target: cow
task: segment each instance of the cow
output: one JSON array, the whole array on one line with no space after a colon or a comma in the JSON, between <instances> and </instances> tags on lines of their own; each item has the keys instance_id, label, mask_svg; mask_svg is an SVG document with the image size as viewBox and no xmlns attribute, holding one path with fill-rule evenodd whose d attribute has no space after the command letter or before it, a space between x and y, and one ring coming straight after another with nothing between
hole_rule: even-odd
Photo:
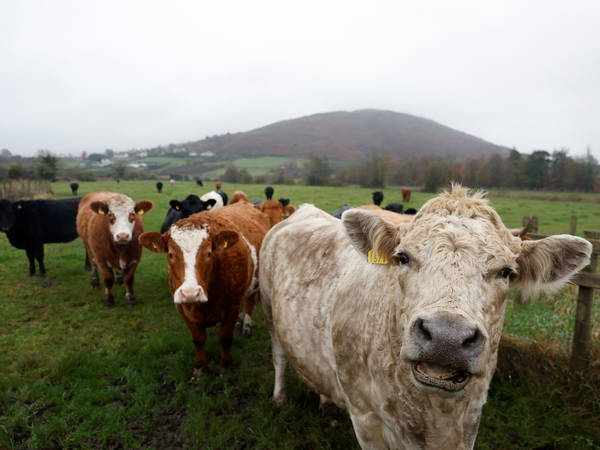
<instances>
[{"instance_id":1,"label":"cow","mask_svg":"<svg viewBox=\"0 0 600 450\"><path fill-rule=\"evenodd\" d=\"M231 201L230 204L233 204L239 202L244 202L249 203L249 201L248 197L246 193L240 190L236 190L232 195Z\"/></svg>"},{"instance_id":2,"label":"cow","mask_svg":"<svg viewBox=\"0 0 600 450\"><path fill-rule=\"evenodd\" d=\"M163 183L159 181L159 182L156 183L156 188L158 193L162 193Z\"/></svg>"},{"instance_id":3,"label":"cow","mask_svg":"<svg viewBox=\"0 0 600 450\"><path fill-rule=\"evenodd\" d=\"M170 184L172 188L175 186L176 182L176 180L172 178L169 181Z\"/></svg>"},{"instance_id":4,"label":"cow","mask_svg":"<svg viewBox=\"0 0 600 450\"><path fill-rule=\"evenodd\" d=\"M338 219L341 219L343 213L348 210L355 208L354 206L350 206L350 205L345 204L343 205L335 210L335 211L331 213L332 216Z\"/></svg>"},{"instance_id":5,"label":"cow","mask_svg":"<svg viewBox=\"0 0 600 450\"><path fill-rule=\"evenodd\" d=\"M267 200L272 200L274 192L274 188L270 186L266 186L264 190L265 196Z\"/></svg>"},{"instance_id":6,"label":"cow","mask_svg":"<svg viewBox=\"0 0 600 450\"><path fill-rule=\"evenodd\" d=\"M563 234L535 241L523 241L513 236L481 193L468 194L466 189L455 185L452 190L428 201L411 224L392 225L366 210L353 209L344 213L341 222L311 205L301 207L292 217L274 227L266 236L260 254L260 296L271 336L275 381L273 401L277 406L286 403L284 371L287 361L311 388L321 394L321 402L332 402L348 411L361 448L446 449L473 449L481 412L496 364L508 288L513 285L528 293L559 287L588 263L592 247L585 239Z\"/></svg>"},{"instance_id":7,"label":"cow","mask_svg":"<svg viewBox=\"0 0 600 450\"><path fill-rule=\"evenodd\" d=\"M78 193L79 185L77 182L74 182L70 183L70 186L72 194L76 196Z\"/></svg>"},{"instance_id":8,"label":"cow","mask_svg":"<svg viewBox=\"0 0 600 450\"><path fill-rule=\"evenodd\" d=\"M379 206L381 206L382 201L383 203L384 196L383 192L379 191L374 191L372 194L373 204Z\"/></svg>"},{"instance_id":9,"label":"cow","mask_svg":"<svg viewBox=\"0 0 600 450\"><path fill-rule=\"evenodd\" d=\"M196 180L195 180L197 185L199 186L203 186L203 183L201 179L200 178L196 178Z\"/></svg>"},{"instance_id":10,"label":"cow","mask_svg":"<svg viewBox=\"0 0 600 450\"><path fill-rule=\"evenodd\" d=\"M398 203L391 203L386 206L383 209L399 214L403 214L404 213L403 209L403 205Z\"/></svg>"},{"instance_id":11,"label":"cow","mask_svg":"<svg viewBox=\"0 0 600 450\"><path fill-rule=\"evenodd\" d=\"M290 199L282 198L281 197L278 201L281 203L282 207L282 217L284 221L286 219L297 210L295 206L290 204Z\"/></svg>"},{"instance_id":12,"label":"cow","mask_svg":"<svg viewBox=\"0 0 600 450\"><path fill-rule=\"evenodd\" d=\"M168 254L168 280L176 308L190 330L196 350L193 380L208 370L204 348L206 337L206 328L220 322L219 338L221 347L221 372L227 371L232 361L231 351L234 329L243 298L254 301L257 293L258 269L258 254L263 238L269 227L268 218L249 204L239 202L227 207L199 213L178 222L166 233L146 232L140 236L140 243L150 251ZM249 332L251 325L251 316L245 316L244 331Z\"/></svg>"},{"instance_id":13,"label":"cow","mask_svg":"<svg viewBox=\"0 0 600 450\"><path fill-rule=\"evenodd\" d=\"M214 198L208 198L206 201L193 194L189 194L183 201L173 200L169 202L170 207L161 226L161 233L166 232L171 226L171 225L180 220L198 212L211 209L218 203Z\"/></svg>"},{"instance_id":14,"label":"cow","mask_svg":"<svg viewBox=\"0 0 600 450\"><path fill-rule=\"evenodd\" d=\"M91 287L99 287L98 266L102 271L105 287L105 299L104 304L108 307L114 306L114 297L112 291L114 280L113 269L121 272L126 291L127 305L131 307L136 303L133 289L134 275L142 253L138 239L143 231L143 222L141 216L151 210L153 206L152 201L144 200L136 203L129 197L123 194L105 191L98 191L85 196L80 200L77 216L77 231L83 240L86 251L86 257L92 267Z\"/></svg>"},{"instance_id":15,"label":"cow","mask_svg":"<svg viewBox=\"0 0 600 450\"><path fill-rule=\"evenodd\" d=\"M394 224L413 222L414 216L401 214L386 210L378 206L374 205L363 205L358 207L360 209L367 210L379 216L385 220Z\"/></svg>"},{"instance_id":16,"label":"cow","mask_svg":"<svg viewBox=\"0 0 600 450\"><path fill-rule=\"evenodd\" d=\"M401 190L403 201L404 202L410 202L411 194L411 190L407 188L402 188Z\"/></svg>"},{"instance_id":17,"label":"cow","mask_svg":"<svg viewBox=\"0 0 600 450\"><path fill-rule=\"evenodd\" d=\"M211 191L204 194L200 197L201 200L206 202L210 200L214 200L215 204L207 209L215 209L220 208L226 205L228 200L227 194L222 191Z\"/></svg>"},{"instance_id":18,"label":"cow","mask_svg":"<svg viewBox=\"0 0 600 450\"><path fill-rule=\"evenodd\" d=\"M72 241L77 238L76 217L79 198L55 199L23 200L12 202L5 200L0 200L0 231L5 232L10 243L15 248L25 250L29 263L29 276L35 275L36 270L35 259L39 266L39 274L44 277L46 273L44 261L44 244L51 243L64 243Z\"/></svg>"},{"instance_id":19,"label":"cow","mask_svg":"<svg viewBox=\"0 0 600 450\"><path fill-rule=\"evenodd\" d=\"M404 212L404 214L411 215L415 215L417 214L417 210L414 208L407 208Z\"/></svg>"}]
</instances>

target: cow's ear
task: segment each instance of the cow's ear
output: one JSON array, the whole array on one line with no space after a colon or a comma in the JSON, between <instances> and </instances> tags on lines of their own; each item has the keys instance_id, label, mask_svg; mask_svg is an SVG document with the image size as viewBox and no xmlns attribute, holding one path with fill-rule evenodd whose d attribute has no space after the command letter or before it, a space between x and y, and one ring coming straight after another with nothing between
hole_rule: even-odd
<instances>
[{"instance_id":1,"label":"cow's ear","mask_svg":"<svg viewBox=\"0 0 600 450\"><path fill-rule=\"evenodd\" d=\"M102 215L108 214L109 210L107 203L103 201L95 201L90 204L90 208L96 213Z\"/></svg>"},{"instance_id":2,"label":"cow's ear","mask_svg":"<svg viewBox=\"0 0 600 450\"><path fill-rule=\"evenodd\" d=\"M400 242L400 227L386 221L377 215L361 209L355 208L342 213L342 221L347 233L354 247L360 252L366 255L371 251L375 251L382 256L386 256L388 260L392 260L392 255L396 247Z\"/></svg>"},{"instance_id":3,"label":"cow's ear","mask_svg":"<svg viewBox=\"0 0 600 450\"><path fill-rule=\"evenodd\" d=\"M135 212L140 215L144 215L142 214L149 212L152 208L154 203L148 200L142 200L144 201L137 202L135 206Z\"/></svg>"},{"instance_id":4,"label":"cow's ear","mask_svg":"<svg viewBox=\"0 0 600 450\"><path fill-rule=\"evenodd\" d=\"M214 199L209 199L205 201L202 201L203 205L203 207L205 210L209 210L215 206L216 202L216 200Z\"/></svg>"},{"instance_id":5,"label":"cow's ear","mask_svg":"<svg viewBox=\"0 0 600 450\"><path fill-rule=\"evenodd\" d=\"M170 207L178 211L181 211L182 207L181 203L177 200L171 200L169 203Z\"/></svg>"},{"instance_id":6,"label":"cow's ear","mask_svg":"<svg viewBox=\"0 0 600 450\"><path fill-rule=\"evenodd\" d=\"M156 253L163 253L167 252L167 241L164 236L157 232L144 232L139 236L138 240L140 244L149 250Z\"/></svg>"},{"instance_id":7,"label":"cow's ear","mask_svg":"<svg viewBox=\"0 0 600 450\"><path fill-rule=\"evenodd\" d=\"M535 241L531 240L522 241L521 253L517 259L518 271L511 279L511 283L519 289L526 298L541 292L548 292L559 288L575 274L589 263L592 250L592 246L590 242L584 239L569 235L555 235Z\"/></svg>"},{"instance_id":8,"label":"cow's ear","mask_svg":"<svg viewBox=\"0 0 600 450\"><path fill-rule=\"evenodd\" d=\"M221 232L213 238L212 242L212 246L213 250L226 250L230 248L237 243L240 235L236 232L227 230Z\"/></svg>"}]
</instances>

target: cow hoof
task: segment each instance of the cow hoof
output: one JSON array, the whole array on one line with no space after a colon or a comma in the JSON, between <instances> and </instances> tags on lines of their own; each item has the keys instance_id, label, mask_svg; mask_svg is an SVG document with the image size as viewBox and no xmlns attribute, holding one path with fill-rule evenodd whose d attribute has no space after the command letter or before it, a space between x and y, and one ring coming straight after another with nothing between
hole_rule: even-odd
<instances>
[{"instance_id":1,"label":"cow hoof","mask_svg":"<svg viewBox=\"0 0 600 450\"><path fill-rule=\"evenodd\" d=\"M193 370L192 378L191 376L190 382L193 382L197 380L204 375L207 371L208 370L204 367L198 367Z\"/></svg>"},{"instance_id":2,"label":"cow hoof","mask_svg":"<svg viewBox=\"0 0 600 450\"><path fill-rule=\"evenodd\" d=\"M114 301L114 297L111 295L107 295L105 298L104 305L107 307L113 307L115 303Z\"/></svg>"},{"instance_id":3,"label":"cow hoof","mask_svg":"<svg viewBox=\"0 0 600 450\"><path fill-rule=\"evenodd\" d=\"M282 407L286 405L287 401L286 395L280 395L276 396L273 396L272 401L275 407Z\"/></svg>"},{"instance_id":4,"label":"cow hoof","mask_svg":"<svg viewBox=\"0 0 600 450\"><path fill-rule=\"evenodd\" d=\"M127 307L129 307L130 308L135 306L137 302L136 301L135 297L131 296L130 298L128 295L127 300Z\"/></svg>"}]
</instances>

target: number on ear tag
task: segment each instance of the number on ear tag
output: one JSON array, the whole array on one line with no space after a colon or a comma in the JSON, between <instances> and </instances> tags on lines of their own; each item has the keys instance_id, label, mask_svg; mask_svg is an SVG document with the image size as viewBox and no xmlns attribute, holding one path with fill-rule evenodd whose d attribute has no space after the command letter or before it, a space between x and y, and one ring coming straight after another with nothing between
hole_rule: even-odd
<instances>
[{"instance_id":1,"label":"number on ear tag","mask_svg":"<svg viewBox=\"0 0 600 450\"><path fill-rule=\"evenodd\" d=\"M377 251L373 250L369 250L367 256L367 260L369 263L376 264L380 264L384 265L388 264L388 261L385 255L380 255Z\"/></svg>"}]
</instances>

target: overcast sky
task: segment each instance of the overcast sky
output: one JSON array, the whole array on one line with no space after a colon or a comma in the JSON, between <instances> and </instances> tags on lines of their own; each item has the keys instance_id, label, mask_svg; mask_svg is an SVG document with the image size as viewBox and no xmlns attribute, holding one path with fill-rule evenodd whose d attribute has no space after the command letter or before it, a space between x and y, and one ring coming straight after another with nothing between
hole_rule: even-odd
<instances>
[{"instance_id":1,"label":"overcast sky","mask_svg":"<svg viewBox=\"0 0 600 450\"><path fill-rule=\"evenodd\" d=\"M0 3L0 147L29 156L43 148L60 153L95 152L110 148L118 151L195 140L210 135L248 130L277 121L326 111L378 108L418 115L496 143L524 151L570 147L572 155L583 154L588 144L600 159L600 1L460 1L281 1L119 1L8 0Z\"/></svg>"}]
</instances>

